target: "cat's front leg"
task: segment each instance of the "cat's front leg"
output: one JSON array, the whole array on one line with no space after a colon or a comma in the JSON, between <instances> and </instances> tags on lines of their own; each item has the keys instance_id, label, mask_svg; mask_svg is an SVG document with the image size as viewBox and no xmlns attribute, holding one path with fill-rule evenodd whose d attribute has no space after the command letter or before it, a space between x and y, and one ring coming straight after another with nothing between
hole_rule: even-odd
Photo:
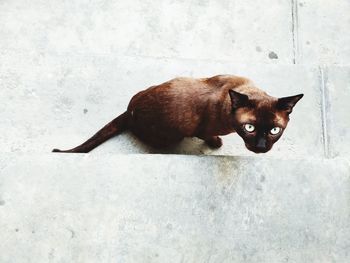
<instances>
[{"instance_id":1,"label":"cat's front leg","mask_svg":"<svg viewBox=\"0 0 350 263\"><path fill-rule=\"evenodd\" d=\"M199 137L199 138L204 140L209 147L214 148L219 148L223 145L222 140L219 136L212 136L208 137Z\"/></svg>"}]
</instances>

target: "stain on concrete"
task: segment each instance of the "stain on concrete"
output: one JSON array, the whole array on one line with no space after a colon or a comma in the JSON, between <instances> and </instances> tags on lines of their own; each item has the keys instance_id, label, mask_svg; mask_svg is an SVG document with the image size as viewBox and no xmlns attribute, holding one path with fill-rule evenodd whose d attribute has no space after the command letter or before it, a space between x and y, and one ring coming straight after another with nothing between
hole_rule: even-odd
<instances>
[{"instance_id":1,"label":"stain on concrete","mask_svg":"<svg viewBox=\"0 0 350 263\"><path fill-rule=\"evenodd\" d=\"M104 98L102 93L100 91L96 91L96 90L94 91L90 94L86 96L86 100L91 103L95 104L99 104L103 102Z\"/></svg>"},{"instance_id":2,"label":"stain on concrete","mask_svg":"<svg viewBox=\"0 0 350 263\"><path fill-rule=\"evenodd\" d=\"M4 200L0 200L0 206L4 206L5 205L5 201Z\"/></svg>"},{"instance_id":3,"label":"stain on concrete","mask_svg":"<svg viewBox=\"0 0 350 263\"><path fill-rule=\"evenodd\" d=\"M71 109L74 103L73 100L68 97L61 97L60 99L60 103L65 107L70 109L70 107Z\"/></svg>"},{"instance_id":4,"label":"stain on concrete","mask_svg":"<svg viewBox=\"0 0 350 263\"><path fill-rule=\"evenodd\" d=\"M19 229L17 228L16 227L15 232L19 232Z\"/></svg>"},{"instance_id":5,"label":"stain on concrete","mask_svg":"<svg viewBox=\"0 0 350 263\"><path fill-rule=\"evenodd\" d=\"M72 229L68 228L65 229L68 230L71 234L71 239L73 239L75 237L75 233Z\"/></svg>"},{"instance_id":6,"label":"stain on concrete","mask_svg":"<svg viewBox=\"0 0 350 263\"><path fill-rule=\"evenodd\" d=\"M71 99L67 97L61 97L56 103L54 107L54 112L70 112L74 104L74 101Z\"/></svg>"},{"instance_id":7,"label":"stain on concrete","mask_svg":"<svg viewBox=\"0 0 350 263\"><path fill-rule=\"evenodd\" d=\"M270 59L278 59L278 56L275 52L271 51L268 56L269 56Z\"/></svg>"},{"instance_id":8,"label":"stain on concrete","mask_svg":"<svg viewBox=\"0 0 350 263\"><path fill-rule=\"evenodd\" d=\"M48 258L49 256L49 260L53 260L55 256L55 249L52 248L49 253Z\"/></svg>"},{"instance_id":9,"label":"stain on concrete","mask_svg":"<svg viewBox=\"0 0 350 263\"><path fill-rule=\"evenodd\" d=\"M220 160L219 164L217 168L218 170L217 174L219 175L219 180L227 185L231 185L232 183L235 179L234 177L237 175L238 175L237 170L238 168L236 163L228 161L227 158L222 158L218 159Z\"/></svg>"},{"instance_id":10,"label":"stain on concrete","mask_svg":"<svg viewBox=\"0 0 350 263\"><path fill-rule=\"evenodd\" d=\"M299 6L302 7L304 6L304 3L299 3Z\"/></svg>"},{"instance_id":11,"label":"stain on concrete","mask_svg":"<svg viewBox=\"0 0 350 263\"><path fill-rule=\"evenodd\" d=\"M264 182L266 178L265 177L264 175L261 175L260 182Z\"/></svg>"},{"instance_id":12,"label":"stain on concrete","mask_svg":"<svg viewBox=\"0 0 350 263\"><path fill-rule=\"evenodd\" d=\"M310 45L310 41L306 41L306 44L309 45Z\"/></svg>"},{"instance_id":13,"label":"stain on concrete","mask_svg":"<svg viewBox=\"0 0 350 263\"><path fill-rule=\"evenodd\" d=\"M87 114L88 110L88 109L85 108L83 111L84 114Z\"/></svg>"},{"instance_id":14,"label":"stain on concrete","mask_svg":"<svg viewBox=\"0 0 350 263\"><path fill-rule=\"evenodd\" d=\"M256 51L258 52L262 52L262 48L260 46L256 46Z\"/></svg>"}]
</instances>

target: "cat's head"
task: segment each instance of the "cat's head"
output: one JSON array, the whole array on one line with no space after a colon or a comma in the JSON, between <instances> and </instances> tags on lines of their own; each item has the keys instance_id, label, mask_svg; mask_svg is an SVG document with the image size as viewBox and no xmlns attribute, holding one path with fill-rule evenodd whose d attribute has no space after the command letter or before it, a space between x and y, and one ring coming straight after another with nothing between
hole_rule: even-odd
<instances>
[{"instance_id":1,"label":"cat's head","mask_svg":"<svg viewBox=\"0 0 350 263\"><path fill-rule=\"evenodd\" d=\"M255 99L250 99L247 95L239 93L230 89L229 94L231 99L234 119L234 128L239 135L244 141L247 149L256 153L264 153L270 150L275 142L277 142L282 135L287 126L289 119L289 115L292 111L295 105L303 96L303 94L288 97L278 98L267 96L262 96Z\"/></svg>"}]
</instances>

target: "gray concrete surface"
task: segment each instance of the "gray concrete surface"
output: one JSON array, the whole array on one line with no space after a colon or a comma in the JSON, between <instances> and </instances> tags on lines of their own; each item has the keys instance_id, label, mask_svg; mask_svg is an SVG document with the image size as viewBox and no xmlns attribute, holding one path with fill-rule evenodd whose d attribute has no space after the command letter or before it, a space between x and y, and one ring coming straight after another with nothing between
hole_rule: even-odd
<instances>
[{"instance_id":1,"label":"gray concrete surface","mask_svg":"<svg viewBox=\"0 0 350 263\"><path fill-rule=\"evenodd\" d=\"M293 53L291 25L292 19L290 1L269 0L257 1L204 0L184 1L161 0L151 1L140 0L116 1L56 1L34 0L29 3L24 0L0 1L0 19L2 40L0 45L1 49L19 50L41 55L49 53L67 53L71 54L82 53L89 56L93 54L109 54L115 57L120 55L202 59L218 59L240 61L252 60L266 63L275 63L279 61L287 63L291 62L293 58ZM275 52L278 56L278 60L269 58L269 52Z\"/></svg>"},{"instance_id":2,"label":"gray concrete surface","mask_svg":"<svg viewBox=\"0 0 350 263\"><path fill-rule=\"evenodd\" d=\"M295 32L295 44L297 52L296 57L297 62L305 64L313 63L328 64L349 65L350 61L350 35L348 34L350 25L350 2L347 0L328 1L324 0L294 0L295 8L296 23Z\"/></svg>"},{"instance_id":3,"label":"gray concrete surface","mask_svg":"<svg viewBox=\"0 0 350 263\"><path fill-rule=\"evenodd\" d=\"M350 4L349 0L277 0L247 1L229 0L153 1L147 0L89 1L1 0L0 5L0 262L270 262L350 262L350 166L349 162L350 78L349 52ZM249 77L273 96L285 96L303 92L305 96L292 113L290 124L282 138L268 154L258 156L246 151L239 136L232 135L224 136L224 146L218 150L211 150L196 139L189 139L167 152L179 155L141 154L158 152L149 148L127 133L112 139L88 155L54 155L49 152L54 147L71 147L81 143L107 122L124 111L132 95L149 86L179 76L205 77L216 74L235 74Z\"/></svg>"},{"instance_id":4,"label":"gray concrete surface","mask_svg":"<svg viewBox=\"0 0 350 263\"><path fill-rule=\"evenodd\" d=\"M338 156L350 156L350 135L349 131L350 123L350 67L334 67L334 66L325 69L324 73L326 97L325 109L327 113L325 117L328 127L329 133L328 131L329 156L333 157Z\"/></svg>"},{"instance_id":5,"label":"gray concrete surface","mask_svg":"<svg viewBox=\"0 0 350 263\"><path fill-rule=\"evenodd\" d=\"M324 82L324 76L317 63L342 64L346 67L348 44L342 30L346 30L346 17L348 5L346 1L338 0L336 5L312 1L260 1L254 4L250 1L162 2L145 3L140 1L60 2L33 1L30 6L19 0L0 2L0 32L2 36L0 43L0 96L7 102L0 105L2 134L0 141L3 152L47 152L53 147L70 147L80 143L111 119L124 111L132 95L148 86L179 76L190 76L199 77L225 73L237 74L250 77L261 87L277 97L302 92L307 95L297 107L286 133L269 156L315 156L328 155L331 141L326 119L325 105L329 99ZM233 135L225 137L223 148L214 152L197 140L188 140L171 152L176 153L235 155L251 155L243 146L239 137ZM132 153L153 152L129 135L123 135L107 143L102 153ZM347 77L336 79L338 87L347 86ZM322 35L313 33L312 26L323 27ZM234 39L233 43L227 43L226 38ZM279 46L265 47L262 43ZM209 22L214 17L221 17L213 22ZM209 40L200 36L207 33ZM331 24L327 26L328 20L334 18ZM198 11L202 16L193 16ZM343 145L343 141L333 141ZM212 40L211 33L217 36ZM182 33L191 36L190 40Z\"/></svg>"},{"instance_id":6,"label":"gray concrete surface","mask_svg":"<svg viewBox=\"0 0 350 263\"><path fill-rule=\"evenodd\" d=\"M0 166L1 205L0 210L1 262L201 262L350 262L350 215L349 211L350 181L350 162L344 159L315 160L238 157L207 157L164 155L115 155L102 158L94 155L50 155L2 154Z\"/></svg>"},{"instance_id":7,"label":"gray concrete surface","mask_svg":"<svg viewBox=\"0 0 350 263\"><path fill-rule=\"evenodd\" d=\"M0 74L1 78L6 80L0 94L8 99L9 103L0 105L5 117L0 122L4 128L1 138L2 152L48 152L55 147L62 148L75 146L81 143L116 116L124 112L131 97L139 91L154 84L161 83L176 76L191 76L198 77L229 73L251 77L259 86L271 94L279 97L304 93L305 97L297 106L291 117L291 122L282 138L269 154L276 156L305 155L320 156L324 153L322 140L321 89L319 68L290 65L267 65L262 68L225 62L196 62L185 60L149 59L139 59L124 57L112 58L103 56L88 58L79 55L61 59L52 58L20 68L24 58L16 60L11 57L6 60ZM200 140L187 140L177 148L173 149L172 153L238 155L252 155L245 148L240 137L236 135L227 135L222 149L214 151L205 146ZM129 153L154 152L129 135L123 135L115 138L99 148L93 153ZM13 75L10 65L15 66L17 72ZM310 113L306 117L305 112Z\"/></svg>"}]
</instances>

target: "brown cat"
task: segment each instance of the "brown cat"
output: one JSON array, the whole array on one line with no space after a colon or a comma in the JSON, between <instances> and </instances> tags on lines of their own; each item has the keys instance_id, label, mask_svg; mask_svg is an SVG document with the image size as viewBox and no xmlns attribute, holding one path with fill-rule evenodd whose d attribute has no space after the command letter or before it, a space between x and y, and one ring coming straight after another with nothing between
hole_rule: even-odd
<instances>
[{"instance_id":1,"label":"brown cat","mask_svg":"<svg viewBox=\"0 0 350 263\"><path fill-rule=\"evenodd\" d=\"M128 129L144 142L155 147L166 147L178 143L185 137L197 137L204 140L210 147L217 148L223 145L219 135L226 135L235 131L243 139L247 148L256 153L263 153L269 151L273 145L281 136L286 127L289 120L289 115L297 102L302 98L304 94L281 98L272 97L256 87L249 79L230 75L219 75L209 78L194 79L190 78L176 78L157 86L153 86L136 94L131 100L126 111L105 126L86 142L70 150L62 151L54 148L53 152L83 153L88 152L112 137Z\"/></svg>"}]
</instances>

